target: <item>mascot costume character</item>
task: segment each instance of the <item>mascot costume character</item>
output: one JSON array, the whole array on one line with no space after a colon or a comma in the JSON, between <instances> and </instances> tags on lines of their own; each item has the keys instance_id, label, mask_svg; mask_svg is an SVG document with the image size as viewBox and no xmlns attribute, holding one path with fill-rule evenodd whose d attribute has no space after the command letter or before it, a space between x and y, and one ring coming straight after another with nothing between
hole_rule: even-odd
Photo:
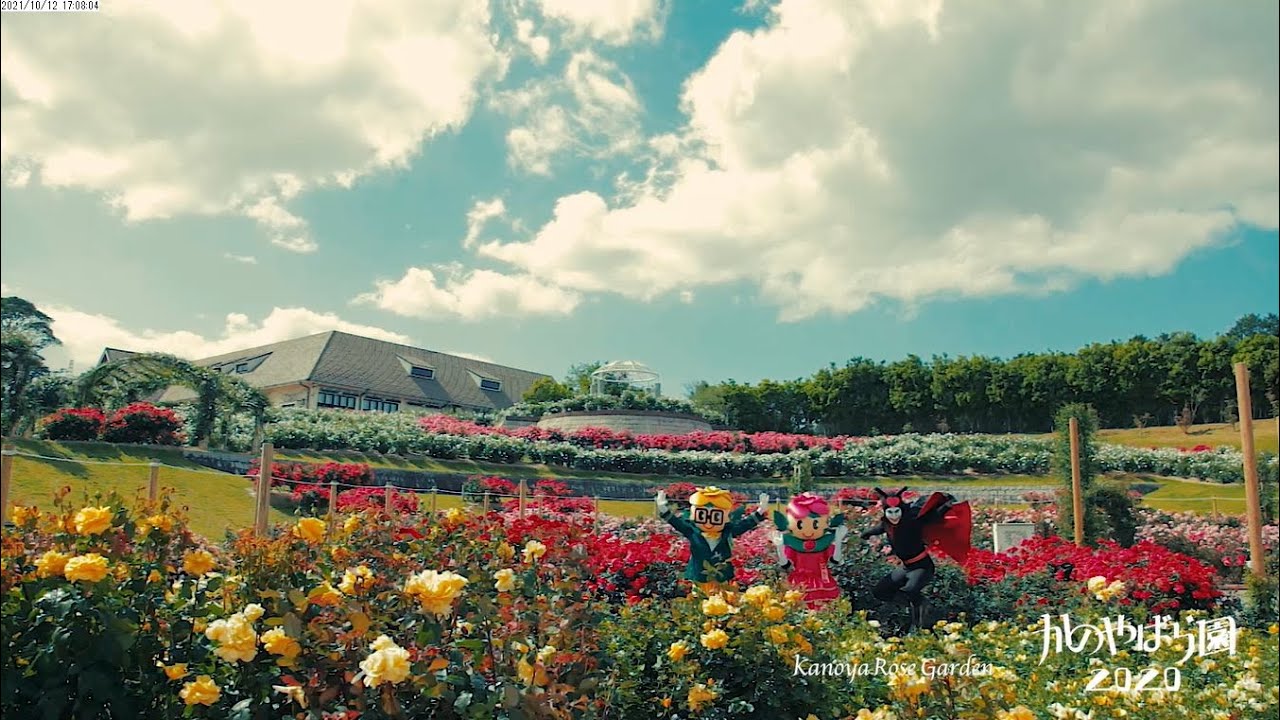
<instances>
[{"instance_id":1,"label":"mascot costume character","mask_svg":"<svg viewBox=\"0 0 1280 720\"><path fill-rule=\"evenodd\" d=\"M886 534L893 554L903 563L882 578L873 590L874 596L883 602L905 598L910 610L910 627L914 629L928 627L928 606L923 591L935 574L935 566L930 551L940 551L963 563L971 547L972 518L969 502L957 502L954 496L938 491L909 503L903 497L906 487L887 493L878 487L874 490L879 496L883 514L880 523L862 532L861 537L865 539L875 535Z\"/></svg>"},{"instance_id":2,"label":"mascot costume character","mask_svg":"<svg viewBox=\"0 0 1280 720\"><path fill-rule=\"evenodd\" d=\"M807 605L812 609L819 608L840 595L839 587L829 571L829 562L841 562L844 539L848 532L843 513L832 514L828 501L820 495L806 492L793 497L786 508L786 514L774 511L773 520L779 532L773 538L780 565L792 568L786 580L794 587L804 592Z\"/></svg>"},{"instance_id":3,"label":"mascot costume character","mask_svg":"<svg viewBox=\"0 0 1280 720\"><path fill-rule=\"evenodd\" d=\"M731 560L733 539L755 528L766 516L769 497L764 493L760 494L758 506L749 514L741 507L735 508L730 491L711 486L697 489L689 498L689 512L687 516L674 513L668 505L665 492L659 491L655 500L659 516L690 542L690 558L683 577L696 583L726 582L733 579L734 569Z\"/></svg>"}]
</instances>

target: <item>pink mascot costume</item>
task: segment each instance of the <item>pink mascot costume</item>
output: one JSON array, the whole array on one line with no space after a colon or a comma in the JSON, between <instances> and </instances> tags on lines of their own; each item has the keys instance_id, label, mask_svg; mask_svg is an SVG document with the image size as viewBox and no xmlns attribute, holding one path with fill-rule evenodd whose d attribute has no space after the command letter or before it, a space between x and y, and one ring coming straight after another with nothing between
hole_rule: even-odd
<instances>
[{"instance_id":1,"label":"pink mascot costume","mask_svg":"<svg viewBox=\"0 0 1280 720\"><path fill-rule=\"evenodd\" d=\"M811 493L803 493L793 497L787 506L785 515L775 512L773 518L776 526L781 532L773 537L780 565L792 567L787 579L792 586L804 592L808 606L815 609L840 596L840 589L829 571L829 561L839 562L842 557L842 544L849 529L843 525L844 515L839 513L832 517L830 505L824 497Z\"/></svg>"}]
</instances>

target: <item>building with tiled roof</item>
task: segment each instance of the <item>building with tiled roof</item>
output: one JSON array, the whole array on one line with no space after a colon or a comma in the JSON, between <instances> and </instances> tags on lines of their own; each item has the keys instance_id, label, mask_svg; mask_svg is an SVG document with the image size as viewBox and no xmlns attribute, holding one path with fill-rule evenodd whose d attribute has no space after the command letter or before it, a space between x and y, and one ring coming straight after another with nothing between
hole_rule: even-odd
<instances>
[{"instance_id":1,"label":"building with tiled roof","mask_svg":"<svg viewBox=\"0 0 1280 720\"><path fill-rule=\"evenodd\" d=\"M468 358L335 331L328 332L242 350L194 361L198 364L237 376L265 392L274 406L318 409L331 408L383 412L447 410L499 410L518 402L533 383L547 375ZM159 402L181 402L194 396L185 388L171 387L160 396ZM103 354L102 363L130 356L131 352L108 348Z\"/></svg>"}]
</instances>

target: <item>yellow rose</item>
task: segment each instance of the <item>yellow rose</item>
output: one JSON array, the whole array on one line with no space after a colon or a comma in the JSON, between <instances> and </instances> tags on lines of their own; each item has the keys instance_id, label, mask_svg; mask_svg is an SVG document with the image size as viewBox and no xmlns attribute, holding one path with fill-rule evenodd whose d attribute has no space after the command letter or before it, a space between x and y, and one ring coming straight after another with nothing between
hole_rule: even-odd
<instances>
[{"instance_id":1,"label":"yellow rose","mask_svg":"<svg viewBox=\"0 0 1280 720\"><path fill-rule=\"evenodd\" d=\"M522 554L523 558L526 563L531 563L545 555L547 548L543 543L535 540L531 540L526 543Z\"/></svg>"},{"instance_id":2,"label":"yellow rose","mask_svg":"<svg viewBox=\"0 0 1280 720\"><path fill-rule=\"evenodd\" d=\"M804 593L797 590L788 590L783 597L785 602L794 605L796 605L804 601Z\"/></svg>"},{"instance_id":3,"label":"yellow rose","mask_svg":"<svg viewBox=\"0 0 1280 720\"><path fill-rule=\"evenodd\" d=\"M759 585L749 588L743 595L745 602L756 607L763 607L769 603L773 598L774 594L772 588L766 585Z\"/></svg>"},{"instance_id":4,"label":"yellow rose","mask_svg":"<svg viewBox=\"0 0 1280 720\"><path fill-rule=\"evenodd\" d=\"M1000 711L997 715L997 720L1036 720L1035 712L1022 705L1018 706L1007 710Z\"/></svg>"},{"instance_id":5,"label":"yellow rose","mask_svg":"<svg viewBox=\"0 0 1280 720\"><path fill-rule=\"evenodd\" d=\"M285 685L283 686L273 686L274 691L285 695L298 704L301 708L306 709L308 704L305 691L301 685Z\"/></svg>"},{"instance_id":6,"label":"yellow rose","mask_svg":"<svg viewBox=\"0 0 1280 720\"><path fill-rule=\"evenodd\" d=\"M1090 592L1096 594L1106 587L1107 581L1104 576L1092 576L1087 581L1087 587Z\"/></svg>"},{"instance_id":7,"label":"yellow rose","mask_svg":"<svg viewBox=\"0 0 1280 720\"><path fill-rule=\"evenodd\" d=\"M174 681L181 679L188 674L187 663L174 663L176 664L162 666L164 673L169 680Z\"/></svg>"},{"instance_id":8,"label":"yellow rose","mask_svg":"<svg viewBox=\"0 0 1280 720\"><path fill-rule=\"evenodd\" d=\"M351 515L343 521L343 532L346 534L350 534L359 528L361 524L361 519L359 515Z\"/></svg>"},{"instance_id":9,"label":"yellow rose","mask_svg":"<svg viewBox=\"0 0 1280 720\"><path fill-rule=\"evenodd\" d=\"M291 660L301 653L301 646L296 640L288 636L283 629L276 627L262 634L261 638L261 644L268 653L280 656L287 660Z\"/></svg>"},{"instance_id":10,"label":"yellow rose","mask_svg":"<svg viewBox=\"0 0 1280 720\"><path fill-rule=\"evenodd\" d=\"M198 549L185 554L183 562L183 570L189 574L197 577L201 577L211 571L215 565L214 557L207 551L202 549Z\"/></svg>"},{"instance_id":11,"label":"yellow rose","mask_svg":"<svg viewBox=\"0 0 1280 720\"><path fill-rule=\"evenodd\" d=\"M54 550L47 551L36 560L36 567L39 576L44 577L61 576L70 557L71 556Z\"/></svg>"},{"instance_id":12,"label":"yellow rose","mask_svg":"<svg viewBox=\"0 0 1280 720\"><path fill-rule=\"evenodd\" d=\"M357 595L366 592L372 585L374 577L372 572L366 565L360 565L356 568L346 570L338 588L343 593L349 595Z\"/></svg>"},{"instance_id":13,"label":"yellow rose","mask_svg":"<svg viewBox=\"0 0 1280 720\"><path fill-rule=\"evenodd\" d=\"M22 526L33 520L38 520L40 516L39 510L35 508L30 508L20 505L15 505L11 512L11 517L14 524L18 526Z\"/></svg>"},{"instance_id":14,"label":"yellow rose","mask_svg":"<svg viewBox=\"0 0 1280 720\"><path fill-rule=\"evenodd\" d=\"M496 553L503 561L509 561L515 556L515 550L513 546L504 541L498 545Z\"/></svg>"},{"instance_id":15,"label":"yellow rose","mask_svg":"<svg viewBox=\"0 0 1280 720\"><path fill-rule=\"evenodd\" d=\"M251 621L242 613L236 613L225 619L220 619L210 623L205 631L205 636L218 644L214 652L226 662L249 662L256 658L258 637L251 625Z\"/></svg>"},{"instance_id":16,"label":"yellow rose","mask_svg":"<svg viewBox=\"0 0 1280 720\"><path fill-rule=\"evenodd\" d=\"M405 593L419 601L424 611L443 617L451 613L454 602L468 582L466 578L451 572L440 573L433 570L427 570L409 577L405 585Z\"/></svg>"},{"instance_id":17,"label":"yellow rose","mask_svg":"<svg viewBox=\"0 0 1280 720\"><path fill-rule=\"evenodd\" d=\"M517 677L528 686L546 686L549 682L549 678L544 668L540 665L536 665L529 663L526 659L522 658L516 664Z\"/></svg>"},{"instance_id":18,"label":"yellow rose","mask_svg":"<svg viewBox=\"0 0 1280 720\"><path fill-rule=\"evenodd\" d=\"M186 683L178 695L188 706L199 704L210 706L219 700L221 693L217 684L207 675L201 675L193 682Z\"/></svg>"},{"instance_id":19,"label":"yellow rose","mask_svg":"<svg viewBox=\"0 0 1280 720\"><path fill-rule=\"evenodd\" d=\"M739 612L738 609L732 606L726 601L722 595L718 594L702 602L701 606L704 614L713 617L717 617Z\"/></svg>"},{"instance_id":20,"label":"yellow rose","mask_svg":"<svg viewBox=\"0 0 1280 720\"><path fill-rule=\"evenodd\" d=\"M550 664L550 661L558 651L556 647L551 645L547 645L540 649L536 655L537 661L543 664Z\"/></svg>"},{"instance_id":21,"label":"yellow rose","mask_svg":"<svg viewBox=\"0 0 1280 720\"><path fill-rule=\"evenodd\" d=\"M458 508L448 508L444 514L446 522L450 524L456 524L464 522L466 518L466 512Z\"/></svg>"},{"instance_id":22,"label":"yellow rose","mask_svg":"<svg viewBox=\"0 0 1280 720\"><path fill-rule=\"evenodd\" d=\"M700 683L690 688L687 698L687 702L691 711L695 712L699 711L702 707L716 700L717 694L705 684Z\"/></svg>"},{"instance_id":23,"label":"yellow rose","mask_svg":"<svg viewBox=\"0 0 1280 720\"><path fill-rule=\"evenodd\" d=\"M494 574L495 584L495 589L499 592L511 592L515 587L515 575L513 569L501 569Z\"/></svg>"},{"instance_id":24,"label":"yellow rose","mask_svg":"<svg viewBox=\"0 0 1280 720\"><path fill-rule=\"evenodd\" d=\"M311 591L306 598L313 604L321 606L336 606L342 603L342 595L326 581Z\"/></svg>"},{"instance_id":25,"label":"yellow rose","mask_svg":"<svg viewBox=\"0 0 1280 720\"><path fill-rule=\"evenodd\" d=\"M66 561L64 569L64 575L68 581L79 581L98 582L104 579L108 573L108 560L95 552L85 555L75 556Z\"/></svg>"},{"instance_id":26,"label":"yellow rose","mask_svg":"<svg viewBox=\"0 0 1280 720\"><path fill-rule=\"evenodd\" d=\"M397 645L385 635L380 635L372 645L374 651L359 664L365 675L363 684L367 687L374 687L386 681L396 685L407 678L410 670L409 653Z\"/></svg>"},{"instance_id":27,"label":"yellow rose","mask_svg":"<svg viewBox=\"0 0 1280 720\"><path fill-rule=\"evenodd\" d=\"M320 519L311 517L300 519L293 529L293 534L309 543L315 544L323 541L326 533L326 523Z\"/></svg>"},{"instance_id":28,"label":"yellow rose","mask_svg":"<svg viewBox=\"0 0 1280 720\"><path fill-rule=\"evenodd\" d=\"M687 654L691 648L684 640L671 644L667 652L667 657L673 662L680 662Z\"/></svg>"},{"instance_id":29,"label":"yellow rose","mask_svg":"<svg viewBox=\"0 0 1280 720\"><path fill-rule=\"evenodd\" d=\"M786 643L789 637L788 632L789 628L786 626L776 625L768 628L767 633L771 642L776 645L781 645Z\"/></svg>"},{"instance_id":30,"label":"yellow rose","mask_svg":"<svg viewBox=\"0 0 1280 720\"><path fill-rule=\"evenodd\" d=\"M157 570L153 569L148 575L147 582L150 583L157 583L162 582L164 578Z\"/></svg>"},{"instance_id":31,"label":"yellow rose","mask_svg":"<svg viewBox=\"0 0 1280 720\"><path fill-rule=\"evenodd\" d=\"M82 535L95 535L103 533L111 527L114 515L111 507L86 507L76 513L73 520L73 526L76 533Z\"/></svg>"},{"instance_id":32,"label":"yellow rose","mask_svg":"<svg viewBox=\"0 0 1280 720\"><path fill-rule=\"evenodd\" d=\"M713 650L720 649L726 646L729 640L728 636L722 629L715 629L702 635L700 640L702 645L707 648Z\"/></svg>"},{"instance_id":33,"label":"yellow rose","mask_svg":"<svg viewBox=\"0 0 1280 720\"><path fill-rule=\"evenodd\" d=\"M891 693L897 697L910 701L929 691L929 679L923 675L917 675L913 673L893 673L889 679Z\"/></svg>"},{"instance_id":34,"label":"yellow rose","mask_svg":"<svg viewBox=\"0 0 1280 720\"><path fill-rule=\"evenodd\" d=\"M786 614L785 607L772 603L765 607L763 613L766 619L776 622L784 618Z\"/></svg>"}]
</instances>

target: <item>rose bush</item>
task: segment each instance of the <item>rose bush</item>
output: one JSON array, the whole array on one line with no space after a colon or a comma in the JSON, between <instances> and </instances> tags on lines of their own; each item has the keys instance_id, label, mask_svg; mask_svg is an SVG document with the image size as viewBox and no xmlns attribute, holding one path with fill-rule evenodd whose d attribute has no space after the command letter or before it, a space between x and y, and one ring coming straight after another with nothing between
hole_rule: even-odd
<instances>
[{"instance_id":1,"label":"rose bush","mask_svg":"<svg viewBox=\"0 0 1280 720\"><path fill-rule=\"evenodd\" d=\"M55 441L67 440L72 441L87 441L99 439L106 420L104 413L98 408L64 408L42 418L37 425L39 437Z\"/></svg>"}]
</instances>

